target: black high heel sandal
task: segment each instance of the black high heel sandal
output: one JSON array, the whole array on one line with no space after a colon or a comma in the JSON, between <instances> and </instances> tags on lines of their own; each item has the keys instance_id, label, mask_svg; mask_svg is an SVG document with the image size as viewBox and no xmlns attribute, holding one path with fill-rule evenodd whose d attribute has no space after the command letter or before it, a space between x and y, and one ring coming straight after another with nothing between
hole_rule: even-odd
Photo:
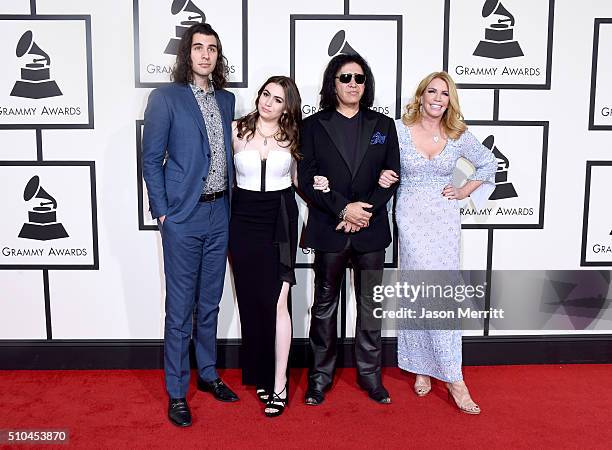
<instances>
[{"instance_id":1,"label":"black high heel sandal","mask_svg":"<svg viewBox=\"0 0 612 450\"><path fill-rule=\"evenodd\" d=\"M268 402L270 396L266 389L262 388L256 388L256 394L260 401L265 404Z\"/></svg>"},{"instance_id":2,"label":"black high heel sandal","mask_svg":"<svg viewBox=\"0 0 612 450\"><path fill-rule=\"evenodd\" d=\"M264 414L268 417L276 417L281 415L286 407L288 403L288 394L287 383L280 393L273 392L270 399L268 400L264 409ZM285 392L286 397L282 399L279 395Z\"/></svg>"}]
</instances>

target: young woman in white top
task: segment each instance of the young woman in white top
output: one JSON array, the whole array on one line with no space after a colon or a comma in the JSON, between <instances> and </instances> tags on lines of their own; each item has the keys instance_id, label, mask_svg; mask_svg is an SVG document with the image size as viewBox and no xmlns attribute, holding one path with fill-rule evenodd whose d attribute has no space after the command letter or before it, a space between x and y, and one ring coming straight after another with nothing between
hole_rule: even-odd
<instances>
[{"instance_id":1,"label":"young woman in white top","mask_svg":"<svg viewBox=\"0 0 612 450\"><path fill-rule=\"evenodd\" d=\"M287 404L288 360L292 331L288 294L291 286L295 285L294 267L297 244L297 226L298 212L294 189L296 162L300 157L298 151L301 116L301 99L295 82L286 76L274 76L269 78L259 90L255 103L257 109L233 123L233 144L237 186L233 194L229 247L241 322L242 340L241 359L243 384L256 386L258 396L265 405L264 412L266 416L273 417L282 414ZM324 179L317 184L318 189L326 188Z\"/></svg>"}]
</instances>

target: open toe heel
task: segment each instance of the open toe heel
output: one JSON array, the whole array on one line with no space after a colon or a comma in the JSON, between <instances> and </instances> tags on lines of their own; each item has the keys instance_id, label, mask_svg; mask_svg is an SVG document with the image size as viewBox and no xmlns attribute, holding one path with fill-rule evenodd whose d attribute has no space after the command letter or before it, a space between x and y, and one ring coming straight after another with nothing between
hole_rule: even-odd
<instances>
[{"instance_id":1,"label":"open toe heel","mask_svg":"<svg viewBox=\"0 0 612 450\"><path fill-rule=\"evenodd\" d=\"M264 414L268 417L276 417L281 415L284 411L288 403L288 393L287 384L280 393L273 392L267 402L264 410ZM285 397L283 398L279 395L285 393Z\"/></svg>"},{"instance_id":2,"label":"open toe heel","mask_svg":"<svg viewBox=\"0 0 612 450\"><path fill-rule=\"evenodd\" d=\"M452 399L460 411L464 413L473 415L477 415L481 413L481 409L472 399L467 388L464 384L454 391L458 390L461 392L454 392L451 383L447 383L447 387L448 391L449 399Z\"/></svg>"},{"instance_id":3,"label":"open toe heel","mask_svg":"<svg viewBox=\"0 0 612 450\"><path fill-rule=\"evenodd\" d=\"M417 376L415 383L413 388L416 395L422 397L428 394L431 390L431 381L429 377L421 376Z\"/></svg>"},{"instance_id":4,"label":"open toe heel","mask_svg":"<svg viewBox=\"0 0 612 450\"><path fill-rule=\"evenodd\" d=\"M256 394L260 401L265 404L266 403L268 402L270 396L266 389L262 388L256 388Z\"/></svg>"}]
</instances>

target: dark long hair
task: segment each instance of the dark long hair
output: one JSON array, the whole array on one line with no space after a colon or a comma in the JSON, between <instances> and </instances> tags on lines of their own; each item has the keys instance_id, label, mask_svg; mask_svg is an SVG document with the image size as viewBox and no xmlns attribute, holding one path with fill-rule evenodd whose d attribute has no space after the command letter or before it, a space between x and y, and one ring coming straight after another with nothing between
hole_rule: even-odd
<instances>
[{"instance_id":1,"label":"dark long hair","mask_svg":"<svg viewBox=\"0 0 612 450\"><path fill-rule=\"evenodd\" d=\"M193 81L193 76L191 62L191 49L193 34L200 33L209 36L214 36L217 42L217 51L218 55L216 65L211 75L214 88L221 89L225 87L227 83L227 59L223 54L221 41L216 31L207 23L200 23L192 26L185 32L181 39L176 59L171 78L176 82L186 84Z\"/></svg>"},{"instance_id":2,"label":"dark long hair","mask_svg":"<svg viewBox=\"0 0 612 450\"><path fill-rule=\"evenodd\" d=\"M298 151L299 145L299 131L302 117L301 108L301 99L299 91L295 83L291 78L284 76L270 76L259 89L255 102L255 110L241 118L237 122L237 137L241 139L245 138L248 140L252 139L256 130L257 121L260 116L257 107L261 96L265 88L268 84L273 83L280 85L283 89L285 97L286 112L281 115L279 119L279 131L275 137L278 142L286 142L294 159L298 160L302 158Z\"/></svg>"},{"instance_id":3,"label":"dark long hair","mask_svg":"<svg viewBox=\"0 0 612 450\"><path fill-rule=\"evenodd\" d=\"M329 62L324 72L322 85L320 93L320 105L321 109L335 109L338 105L338 101L335 86L335 78L340 68L346 64L353 62L358 64L362 69L366 77L364 93L360 101L360 106L368 108L373 105L375 92L375 86L373 74L368 64L363 57L358 54L340 54L333 57Z\"/></svg>"}]
</instances>

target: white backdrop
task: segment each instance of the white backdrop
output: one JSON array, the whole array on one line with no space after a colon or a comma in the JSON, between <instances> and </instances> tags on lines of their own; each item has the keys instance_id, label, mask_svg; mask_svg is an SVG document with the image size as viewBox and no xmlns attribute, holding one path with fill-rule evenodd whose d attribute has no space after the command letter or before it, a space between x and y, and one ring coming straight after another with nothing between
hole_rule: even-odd
<instances>
[{"instance_id":1,"label":"white backdrop","mask_svg":"<svg viewBox=\"0 0 612 450\"><path fill-rule=\"evenodd\" d=\"M612 219L609 197L612 115L612 22L612 6L610 0L503 0L504 7L515 17L513 37L525 55L501 59L472 55L493 19L480 15L485 0L396 0L226 1L210 7L202 0L192 0L220 34L230 65L231 90L236 94L238 116L250 112L258 86L271 74L294 74L303 95L305 115L312 113L317 104L316 94L334 35L343 30L344 41L370 61L377 81L376 107L393 118L409 99L419 80L429 72L446 67L462 86L460 97L464 115L481 141L490 135L509 161L508 178L518 196L489 202L486 207L515 209L506 215L464 216L463 267L485 270L490 245L493 269L552 270L585 270L612 266ZM183 16L171 14L171 0L14 0L0 4L0 57L4 64L0 79L0 192L3 208L0 230L0 249L23 249L34 247L89 248L87 257L7 256L0 252L0 339L160 339L163 335L163 272L159 234L153 230L138 169L139 126L151 87L164 82L173 55L163 54ZM40 184L57 202L57 221L63 224L70 237L42 242L17 237L31 210L21 193L33 175L40 176ZM35 99L9 95L19 79L29 87L27 65L40 56L16 56L17 41L29 29L35 42L50 58L50 72L42 78L59 86L63 96ZM308 336L308 309L312 299L312 269L297 268L298 285L293 290L294 337ZM221 338L239 338L239 322L229 267L217 334ZM583 332L611 332L610 314L605 310ZM60 106L65 114L26 115L27 109ZM348 324L352 323L354 300L349 289ZM300 263L306 265L311 257L298 249ZM517 213L517 208L534 209L532 214ZM530 333L549 333L555 330L548 327ZM38 16L28 16L33 2ZM394 262L391 246L386 261ZM529 315L528 292L524 312ZM79 107L80 114L64 110Z\"/></svg>"}]
</instances>

